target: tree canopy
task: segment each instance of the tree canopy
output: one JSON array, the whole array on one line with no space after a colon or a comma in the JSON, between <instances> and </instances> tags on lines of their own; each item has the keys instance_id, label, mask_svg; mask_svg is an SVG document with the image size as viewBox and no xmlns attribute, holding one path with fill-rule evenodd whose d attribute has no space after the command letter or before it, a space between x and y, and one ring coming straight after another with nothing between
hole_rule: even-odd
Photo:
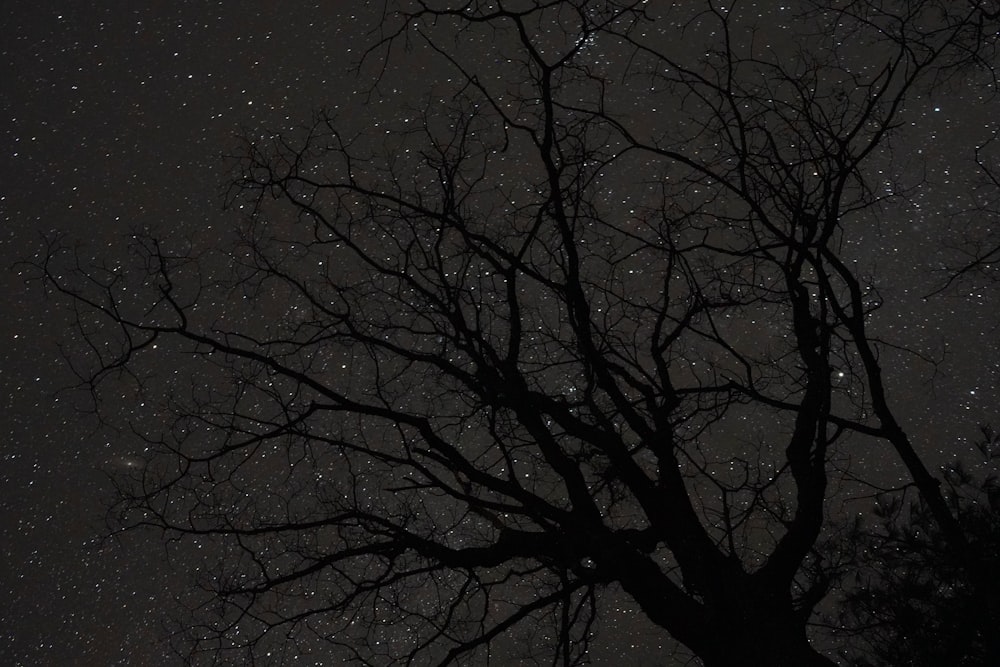
<instances>
[{"instance_id":1,"label":"tree canopy","mask_svg":"<svg viewBox=\"0 0 1000 667\"><path fill-rule=\"evenodd\" d=\"M218 566L200 573L206 592L187 621L186 648L194 660L293 664L310 652L374 663L483 663L501 637L515 636L523 653L557 664L583 664L607 590L621 590L658 627L709 665L832 665L835 649L817 650L811 623L849 563L822 547L840 502L881 482L850 464L855 448L883 446L906 472L937 532L977 580L987 572L970 552L965 529L899 418L879 359L884 343L872 331L871 316L886 299L860 245L907 187L894 148L906 141L908 114L935 91L990 75L998 25L995 5L979 1L805 2L793 11L717 2L513 1L392 2L362 64L377 96L415 50L432 55L443 76L410 101L391 128L350 133L358 119L321 111L300 132L247 131L227 202L239 215L231 241L210 249L154 233L135 233L130 257L91 266L55 239L43 267L52 289L71 298L90 355L76 364L99 409L123 395L154 402L156 419L136 420L127 432L145 446L145 462L120 479L115 529L154 527L167 539L197 542Z\"/></svg>"}]
</instances>

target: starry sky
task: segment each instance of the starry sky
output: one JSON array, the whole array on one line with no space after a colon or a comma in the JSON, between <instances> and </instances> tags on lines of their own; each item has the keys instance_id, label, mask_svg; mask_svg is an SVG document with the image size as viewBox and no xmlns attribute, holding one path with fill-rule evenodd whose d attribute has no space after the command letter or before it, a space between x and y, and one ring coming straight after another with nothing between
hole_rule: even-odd
<instances>
[{"instance_id":1,"label":"starry sky","mask_svg":"<svg viewBox=\"0 0 1000 667\"><path fill-rule=\"evenodd\" d=\"M420 89L441 75L428 55L417 52L386 82L400 81L398 95L364 96L365 74L352 69L379 22L381 3L337 2L254 3L240 2L57 2L4 2L0 48L4 74L0 105L0 383L4 437L0 444L0 664L167 665L158 640L171 593L188 581L183 563L171 562L155 536L128 536L119 542L100 541L111 487L106 475L134 462L133 442L94 428L77 394L58 391L73 381L60 352L68 317L16 264L40 252L42 235L60 233L84 242L91 256L114 256L131 229L169 229L172 234L207 240L223 236L233 217L220 210L228 165L222 157L242 128L293 129L321 107L338 111L347 123L379 134L379 118L393 118L410 85ZM966 283L930 300L924 298L943 278L927 269L954 258L941 248L948 222L969 204L962 174L969 172L969 147L989 136L991 111L982 91L957 87L910 114L912 141L898 150L921 157L927 186L916 191L908 215L854 240L878 267L886 306L879 314L879 330L944 361L936 369L907 355L886 353L894 389L910 431L933 465L968 454L978 423L1000 423L996 398L1000 364L996 298L989 284ZM638 664L655 660L657 642L624 606L610 621L606 655L629 654Z\"/></svg>"}]
</instances>

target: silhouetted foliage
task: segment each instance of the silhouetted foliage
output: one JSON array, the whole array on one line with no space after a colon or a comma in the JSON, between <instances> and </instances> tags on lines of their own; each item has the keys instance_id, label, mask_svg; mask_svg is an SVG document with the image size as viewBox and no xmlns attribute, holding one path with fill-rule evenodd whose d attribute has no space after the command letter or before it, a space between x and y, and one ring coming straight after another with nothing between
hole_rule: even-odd
<instances>
[{"instance_id":1,"label":"silhouetted foliage","mask_svg":"<svg viewBox=\"0 0 1000 667\"><path fill-rule=\"evenodd\" d=\"M852 539L862 554L841 614L841 626L852 629L854 649L847 651L849 664L867 667L907 665L915 667L935 667L939 665L986 666L1000 663L1000 621L994 601L1000 596L1000 479L996 476L1000 442L993 431L987 429L979 446L985 473L975 477L959 462L944 471L945 495L968 539L968 549L959 553L953 549L925 503L918 498L907 504L898 496L884 497L875 509L876 526L856 528ZM986 573L981 579L974 570Z\"/></svg>"},{"instance_id":2,"label":"silhouetted foliage","mask_svg":"<svg viewBox=\"0 0 1000 667\"><path fill-rule=\"evenodd\" d=\"M645 616L709 665L831 665L810 643L809 622L847 564L826 558L817 542L830 520L830 496L848 494L868 472L850 468L851 446L875 442L895 453L925 502L913 517L935 522L942 549L966 550L961 521L900 424L890 401L870 317L883 301L858 231L875 229L896 196L884 176L896 169L890 139L905 138L907 107L951 80L989 69L997 18L980 2L829 2L795 14L714 3L536 2L394 2L361 68L378 70L370 95L387 94L411 48L434 54L444 74L389 122L352 136L333 113L321 113L300 132L246 134L228 204L243 215L234 239L215 248L145 233L134 235L130 260L114 257L95 267L54 239L43 267L51 288L70 297L90 356L72 358L105 421L125 401L137 407L126 433L144 445L145 463L121 477L114 529L151 528L216 559L198 574L206 594L193 597L183 648L194 661L300 664L309 654L377 663L485 662L503 636L507 658L583 664L609 588L630 596ZM773 45L760 38L755 25L784 21Z\"/></svg>"}]
</instances>

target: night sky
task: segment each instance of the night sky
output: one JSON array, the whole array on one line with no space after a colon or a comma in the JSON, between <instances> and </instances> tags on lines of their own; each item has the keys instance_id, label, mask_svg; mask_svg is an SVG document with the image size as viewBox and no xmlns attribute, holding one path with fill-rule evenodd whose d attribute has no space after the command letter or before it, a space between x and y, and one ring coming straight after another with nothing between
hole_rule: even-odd
<instances>
[{"instance_id":1,"label":"night sky","mask_svg":"<svg viewBox=\"0 0 1000 667\"><path fill-rule=\"evenodd\" d=\"M236 221L221 209L228 164L222 157L242 128L290 129L308 121L314 109L328 108L377 137L379 120L395 118L409 86L419 91L443 74L419 51L387 79L387 90L400 81L396 94L364 97L365 71L359 77L351 70L378 23L381 6L346 1L315 3L160 2L134 3L7 2L3 5L0 161L0 382L4 436L0 446L0 664L166 664L158 640L171 596L189 581L183 563L169 564L155 535L127 537L121 542L100 542L111 487L105 474L131 464L136 442L96 430L92 419L80 413L81 396L57 391L73 382L60 353L68 317L16 263L40 253L42 235L59 233L86 243L86 256L114 256L130 229L169 230L171 235L212 241ZM956 258L943 243L969 203L965 175L971 172L971 148L990 135L992 113L982 91L959 86L909 113L911 142L897 150L926 159L926 185L914 192L908 213L854 239L878 268L886 306L878 315L878 331L944 360L936 370L908 355L888 353L892 392L913 437L933 465L968 455L979 423L1000 424L997 397L1000 357L996 298L990 285L967 281L932 299L924 299L944 278L930 270ZM602 655L627 654L637 664L653 664L657 643L627 609L606 621ZM896 470L875 451L867 460L885 465L888 480Z\"/></svg>"}]
</instances>

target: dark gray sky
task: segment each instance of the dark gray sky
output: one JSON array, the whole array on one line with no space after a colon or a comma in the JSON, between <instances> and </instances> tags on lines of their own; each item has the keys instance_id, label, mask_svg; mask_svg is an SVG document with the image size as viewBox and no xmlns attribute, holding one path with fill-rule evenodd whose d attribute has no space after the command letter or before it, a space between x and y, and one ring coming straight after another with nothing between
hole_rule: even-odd
<instances>
[{"instance_id":1,"label":"dark gray sky","mask_svg":"<svg viewBox=\"0 0 1000 667\"><path fill-rule=\"evenodd\" d=\"M131 227L169 230L198 239L223 233L233 219L220 211L225 172L221 157L241 127L289 128L306 121L317 106L337 109L358 127L395 114L398 97L365 99L351 70L377 22L379 9L356 2L268 3L141 2L7 2L0 13L3 79L0 107L0 321L0 383L4 437L0 444L0 664L164 665L156 640L171 590L186 583L188 572L168 568L163 547L152 537L98 545L110 487L105 473L129 464L135 442L92 430L93 422L77 412L79 397L55 392L73 381L58 348L66 333L66 316L11 265L40 251L42 234L62 233L87 243L95 254L114 254ZM940 247L938 233L950 205L935 194L912 219L892 221L863 239L880 268L886 302L879 326L934 354L945 353L945 363L930 384L930 368L907 357L894 358L895 395L902 400L917 441L936 462L967 453L978 422L997 421L997 306L991 290L971 287L926 302L921 298L940 278L926 271ZM977 107L979 93L958 89L913 115L916 142L904 148L929 158L928 178L940 184L967 166L953 148L987 132L988 113ZM655 660L654 646L624 608L608 622L615 649L637 664ZM417 53L400 79L420 89L436 76Z\"/></svg>"},{"instance_id":2,"label":"dark gray sky","mask_svg":"<svg viewBox=\"0 0 1000 667\"><path fill-rule=\"evenodd\" d=\"M2 46L3 70L0 207L0 262L5 268L39 250L42 234L63 233L88 243L96 255L118 247L130 228L166 228L196 237L226 224L219 194L225 178L221 156L242 126L282 128L308 120L312 108L348 103L355 83L347 70L375 15L354 3L296 3L294 10L281 3L132 3L4 3ZM153 639L158 636L169 585L181 583L187 575L169 577L161 545L136 540L96 547L110 490L104 471L127 464L134 441L89 433L94 423L76 413L74 394L55 396L56 390L72 382L57 347L67 333L65 316L37 290L25 285L19 270L2 272L0 379L5 437L0 445L0 542L2 546L0 663L9 664L164 664Z\"/></svg>"}]
</instances>

